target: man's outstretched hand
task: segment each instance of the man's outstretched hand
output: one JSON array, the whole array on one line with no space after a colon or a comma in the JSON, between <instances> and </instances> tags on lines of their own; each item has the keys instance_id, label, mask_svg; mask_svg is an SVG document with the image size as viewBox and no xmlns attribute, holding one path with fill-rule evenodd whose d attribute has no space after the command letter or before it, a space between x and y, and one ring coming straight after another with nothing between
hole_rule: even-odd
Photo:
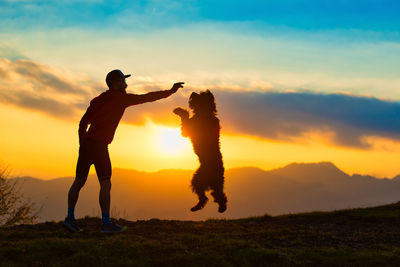
<instances>
[{"instance_id":1,"label":"man's outstretched hand","mask_svg":"<svg viewBox=\"0 0 400 267\"><path fill-rule=\"evenodd\" d=\"M176 91L180 88L184 88L183 87L184 82L177 82L179 83L174 83L174 84L170 90L172 91L172 93L178 92Z\"/></svg>"},{"instance_id":2,"label":"man's outstretched hand","mask_svg":"<svg viewBox=\"0 0 400 267\"><path fill-rule=\"evenodd\" d=\"M189 118L189 112L185 109L178 107L177 109L176 107L173 111L173 113L174 113L182 118Z\"/></svg>"}]
</instances>

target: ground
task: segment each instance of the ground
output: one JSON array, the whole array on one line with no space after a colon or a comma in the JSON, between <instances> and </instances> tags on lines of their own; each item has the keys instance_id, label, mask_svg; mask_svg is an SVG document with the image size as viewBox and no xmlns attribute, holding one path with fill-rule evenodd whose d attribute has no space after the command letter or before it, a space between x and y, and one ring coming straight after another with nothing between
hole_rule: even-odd
<instances>
[{"instance_id":1,"label":"ground","mask_svg":"<svg viewBox=\"0 0 400 267\"><path fill-rule=\"evenodd\" d=\"M188 221L171 221L155 219L135 222L122 220L118 222L129 227L125 233L112 235L100 233L100 222L100 218L85 218L78 221L85 231L81 233L72 234L65 231L61 226L61 222L50 222L32 225L22 225L9 228L0 228L0 260L1 266L128 266L298 266L400 266L400 203L390 205L368 208L343 210L331 212L316 212L272 217L268 216L256 217L234 220L210 220L198 222Z\"/></svg>"}]
</instances>

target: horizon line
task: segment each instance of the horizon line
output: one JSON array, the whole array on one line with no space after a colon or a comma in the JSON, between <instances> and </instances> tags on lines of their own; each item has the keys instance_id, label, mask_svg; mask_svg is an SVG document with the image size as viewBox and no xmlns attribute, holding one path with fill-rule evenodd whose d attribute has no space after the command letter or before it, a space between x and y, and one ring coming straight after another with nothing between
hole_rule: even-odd
<instances>
[{"instance_id":1,"label":"horizon line","mask_svg":"<svg viewBox=\"0 0 400 267\"><path fill-rule=\"evenodd\" d=\"M256 166L241 166L224 169L228 171L240 169L256 169L265 172L270 172L286 168L292 165L318 165L327 164L332 166L341 172L349 176L359 175L362 176L370 176L379 180L383 179L387 179L391 180L396 178L396 177L400 176L400 173L392 177L377 177L373 175L365 174L354 173L350 174L345 172L334 163L330 161L320 161L316 162L293 162L286 164L281 167L278 167L270 169L264 169L260 167ZM193 172L197 169L186 169L182 168L178 169L177 168L165 169L161 169L154 171L150 171L140 170L132 168L113 167L112 170L133 171L141 173L154 174L167 171L189 171ZM16 179L31 178L46 181L69 178L74 178L74 176L67 176L44 179L27 175L22 176L17 176L7 178L9 179ZM96 176L96 173L91 172L88 176L92 175Z\"/></svg>"}]
</instances>

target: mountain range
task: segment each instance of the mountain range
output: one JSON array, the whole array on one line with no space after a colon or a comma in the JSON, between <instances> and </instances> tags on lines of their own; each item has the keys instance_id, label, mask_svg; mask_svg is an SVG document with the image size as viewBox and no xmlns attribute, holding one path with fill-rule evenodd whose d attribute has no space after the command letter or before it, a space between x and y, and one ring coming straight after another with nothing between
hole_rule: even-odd
<instances>
[{"instance_id":1,"label":"mountain range","mask_svg":"<svg viewBox=\"0 0 400 267\"><path fill-rule=\"evenodd\" d=\"M311 211L324 211L347 208L373 206L400 201L400 177L379 179L371 176L357 175L348 175L329 162L319 163L293 163L281 168L267 171L251 167L247 167L230 169L225 172L225 190L228 196L228 210L222 214L217 213L217 205L211 200L203 210L193 213L188 210L197 200L189 187L190 181L193 171L189 170L163 170L156 172L145 172L117 168L113 169L111 199L111 217L133 220L140 220L153 218L187 220L202 220L210 218L238 218L268 214L273 215ZM73 181L72 177L43 180L31 177L12 178L21 185L23 195L40 207L40 221L59 220L63 219L66 213L67 193ZM80 195L76 210L77 217L100 215L98 200L99 185L96 175L89 175L88 180Z\"/></svg>"}]
</instances>

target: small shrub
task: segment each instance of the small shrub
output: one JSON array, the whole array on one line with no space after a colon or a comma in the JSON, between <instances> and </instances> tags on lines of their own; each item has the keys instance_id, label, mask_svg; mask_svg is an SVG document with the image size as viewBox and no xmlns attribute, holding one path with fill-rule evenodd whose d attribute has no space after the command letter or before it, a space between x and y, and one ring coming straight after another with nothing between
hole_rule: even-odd
<instances>
[{"instance_id":1,"label":"small shrub","mask_svg":"<svg viewBox=\"0 0 400 267\"><path fill-rule=\"evenodd\" d=\"M20 192L21 187L19 185L18 181L12 181L7 178L8 172L6 168L1 168L0 171L0 226L10 226L18 224L27 223L33 223L38 217L38 212L35 208L35 204L24 197Z\"/></svg>"}]
</instances>

